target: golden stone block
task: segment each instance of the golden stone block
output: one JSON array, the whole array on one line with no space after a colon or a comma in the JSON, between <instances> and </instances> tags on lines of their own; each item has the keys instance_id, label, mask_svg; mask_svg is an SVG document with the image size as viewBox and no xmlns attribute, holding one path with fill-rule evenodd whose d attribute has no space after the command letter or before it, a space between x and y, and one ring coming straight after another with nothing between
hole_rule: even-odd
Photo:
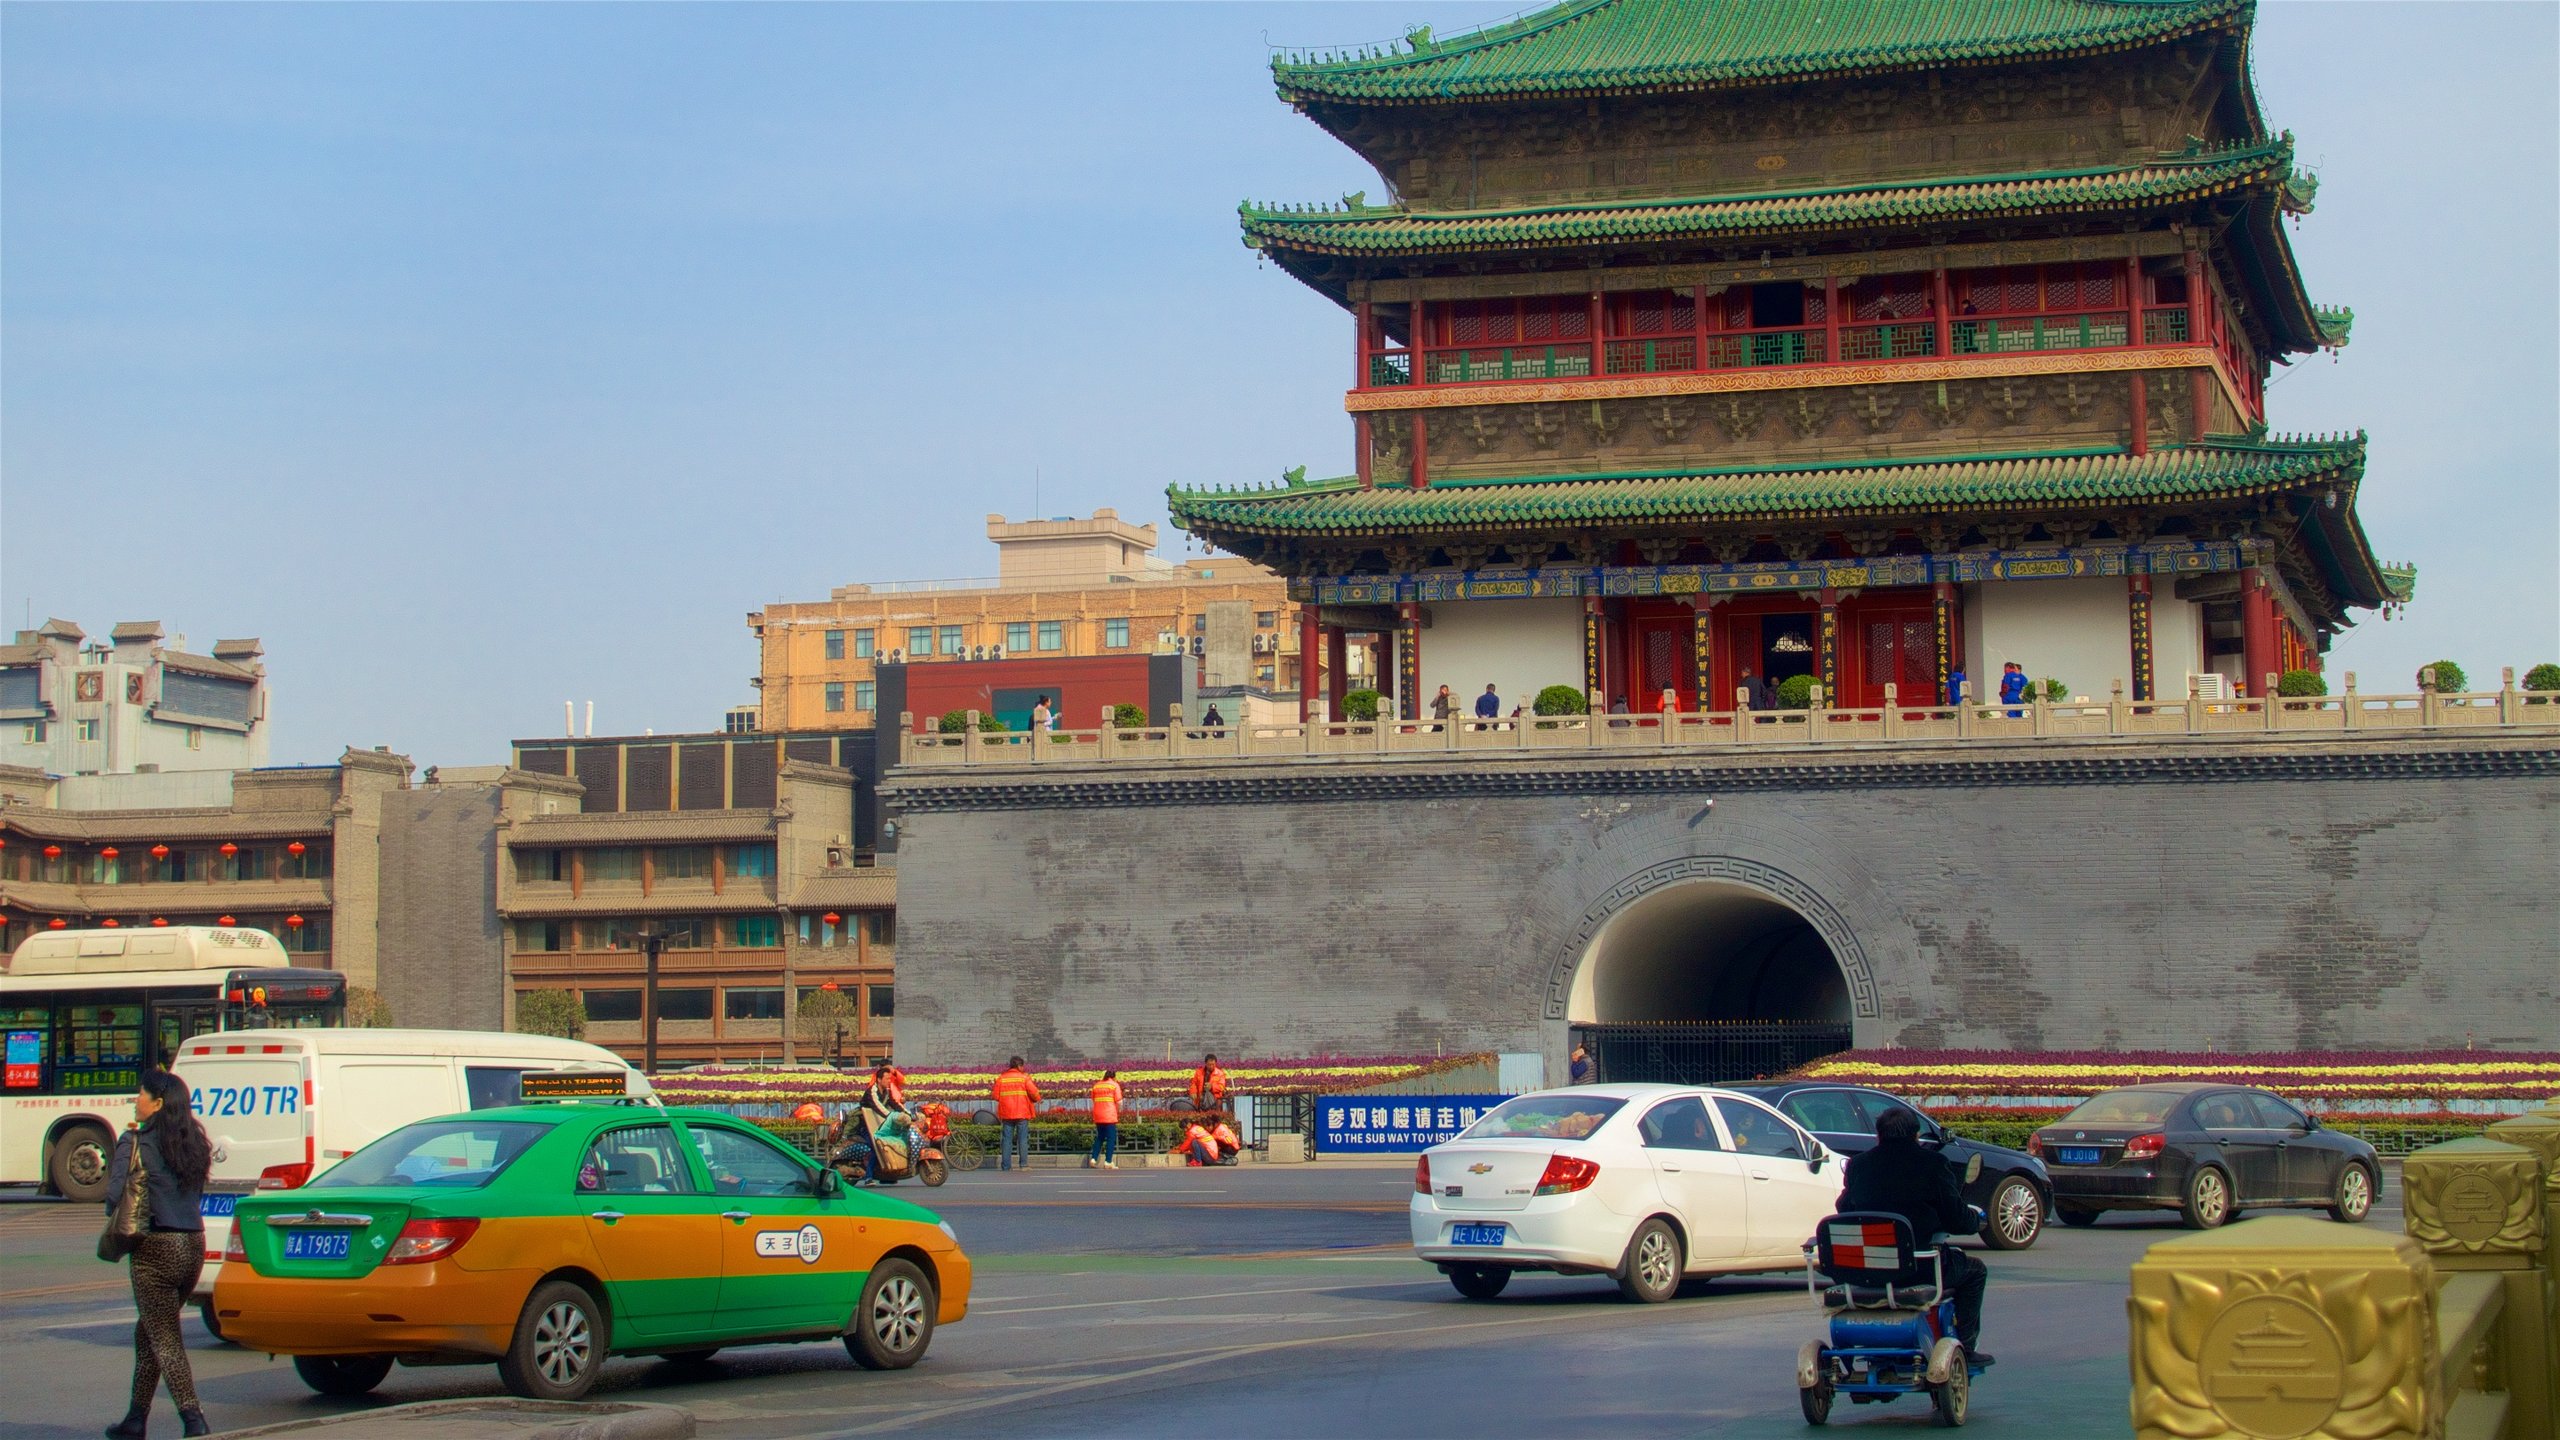
<instances>
[{"instance_id":1,"label":"golden stone block","mask_svg":"<svg viewBox=\"0 0 2560 1440\"><path fill-rule=\"evenodd\" d=\"M2484 1128L2486 1138L2528 1149L2538 1157L2544 1174L2547 1188L2560 1188L2560 1113L2532 1113L2496 1122Z\"/></svg>"},{"instance_id":2,"label":"golden stone block","mask_svg":"<svg viewBox=\"0 0 2560 1440\"><path fill-rule=\"evenodd\" d=\"M2515 1264L2542 1250L2547 1240L2540 1157L2532 1149L2485 1138L2470 1138L2432 1146L2408 1156L2402 1168L2406 1231L2432 1254L2456 1262L2469 1257L2511 1257Z\"/></svg>"},{"instance_id":3,"label":"golden stone block","mask_svg":"<svg viewBox=\"0 0 2560 1440\"><path fill-rule=\"evenodd\" d=\"M2437 1356L2434 1264L2409 1237L2297 1217L2270 1217L2154 1244L2133 1268L2130 1298L2131 1420L2138 1440L2400 1440L2440 1433L2443 1401L2426 1381Z\"/></svg>"}]
</instances>

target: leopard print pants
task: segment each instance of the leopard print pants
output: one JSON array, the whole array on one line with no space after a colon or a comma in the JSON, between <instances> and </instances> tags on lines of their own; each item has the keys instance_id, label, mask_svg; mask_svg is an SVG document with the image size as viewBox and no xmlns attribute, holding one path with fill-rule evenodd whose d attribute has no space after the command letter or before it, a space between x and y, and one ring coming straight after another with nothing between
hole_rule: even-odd
<instances>
[{"instance_id":1,"label":"leopard print pants","mask_svg":"<svg viewBox=\"0 0 2560 1440\"><path fill-rule=\"evenodd\" d=\"M143 1236L131 1256L131 1281L139 1317L134 1332L135 1357L130 1406L136 1414L145 1411L164 1378L173 1401L182 1412L200 1408L180 1327L180 1318L203 1268L203 1236L200 1232L155 1231Z\"/></svg>"}]
</instances>

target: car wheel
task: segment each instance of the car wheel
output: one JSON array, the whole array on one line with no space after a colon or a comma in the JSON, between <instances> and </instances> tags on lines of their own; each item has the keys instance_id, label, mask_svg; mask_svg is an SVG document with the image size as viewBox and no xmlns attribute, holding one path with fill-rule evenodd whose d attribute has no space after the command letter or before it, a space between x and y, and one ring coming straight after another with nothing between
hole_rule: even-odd
<instances>
[{"instance_id":1,"label":"car wheel","mask_svg":"<svg viewBox=\"0 0 2560 1440\"><path fill-rule=\"evenodd\" d=\"M1457 1293L1469 1299L1488 1300L1495 1298L1506 1288L1512 1273L1507 1267L1463 1264L1451 1266L1446 1273Z\"/></svg>"},{"instance_id":2,"label":"car wheel","mask_svg":"<svg viewBox=\"0 0 2560 1440\"><path fill-rule=\"evenodd\" d=\"M2088 1228L2094 1226L2105 1212L2101 1210L2067 1205L2057 1205L2055 1212L2058 1218L2068 1226L2075 1228Z\"/></svg>"},{"instance_id":3,"label":"car wheel","mask_svg":"<svg viewBox=\"0 0 2560 1440\"><path fill-rule=\"evenodd\" d=\"M106 1196L114 1140L108 1132L93 1125L79 1125L64 1132L55 1145L48 1164L48 1177L53 1190L64 1199L79 1203L100 1203Z\"/></svg>"},{"instance_id":4,"label":"car wheel","mask_svg":"<svg viewBox=\"0 0 2560 1440\"><path fill-rule=\"evenodd\" d=\"M221 1342L229 1343L222 1329L218 1315L212 1300L208 1298L198 1303L198 1315L203 1326L214 1339Z\"/></svg>"},{"instance_id":5,"label":"car wheel","mask_svg":"<svg viewBox=\"0 0 2560 1440\"><path fill-rule=\"evenodd\" d=\"M1800 1388L1799 1394L1802 1411L1808 1425L1817 1426L1827 1425L1836 1392L1834 1384L1827 1379L1813 1386Z\"/></svg>"},{"instance_id":6,"label":"car wheel","mask_svg":"<svg viewBox=\"0 0 2560 1440\"><path fill-rule=\"evenodd\" d=\"M2371 1211L2377 1188L2370 1173L2360 1163L2350 1163L2339 1172L2328 1214L2337 1222L2351 1224L2362 1223Z\"/></svg>"},{"instance_id":7,"label":"car wheel","mask_svg":"<svg viewBox=\"0 0 2560 1440\"><path fill-rule=\"evenodd\" d=\"M2033 1246L2045 1223L2045 1202L2033 1182L2023 1176L2013 1175L2003 1179L1992 1191L1985 1207L1987 1218L1981 1235L1987 1246L1999 1250L2022 1250Z\"/></svg>"},{"instance_id":8,"label":"car wheel","mask_svg":"<svg viewBox=\"0 0 2560 1440\"><path fill-rule=\"evenodd\" d=\"M388 1374L393 1364L392 1357L385 1355L358 1355L354 1356L296 1356L293 1363L297 1373L307 1386L319 1394L342 1398L362 1396L371 1393Z\"/></svg>"},{"instance_id":9,"label":"car wheel","mask_svg":"<svg viewBox=\"0 0 2560 1440\"><path fill-rule=\"evenodd\" d=\"M2229 1183L2223 1171L2212 1166L2203 1166L2194 1171L2187 1182L2181 1209L2187 1227L2202 1230L2216 1228L2229 1220L2231 1209Z\"/></svg>"},{"instance_id":10,"label":"car wheel","mask_svg":"<svg viewBox=\"0 0 2560 1440\"><path fill-rule=\"evenodd\" d=\"M867 1370L907 1369L924 1355L934 1330L936 1301L929 1279L912 1263L902 1259L887 1259L874 1266L866 1282L844 1343L854 1361Z\"/></svg>"},{"instance_id":11,"label":"car wheel","mask_svg":"<svg viewBox=\"0 0 2560 1440\"><path fill-rule=\"evenodd\" d=\"M521 1398L550 1401L576 1400L592 1387L600 1372L607 1348L605 1313L594 1297L572 1281L552 1281L536 1287L521 1313L509 1348L499 1361L499 1373L507 1390Z\"/></svg>"},{"instance_id":12,"label":"car wheel","mask_svg":"<svg viewBox=\"0 0 2560 1440\"><path fill-rule=\"evenodd\" d=\"M1632 1237L1615 1277L1623 1297L1638 1303L1661 1303L1676 1294L1685 1265L1680 1240L1668 1222L1656 1217L1642 1222Z\"/></svg>"},{"instance_id":13,"label":"car wheel","mask_svg":"<svg viewBox=\"0 0 2560 1440\"><path fill-rule=\"evenodd\" d=\"M1944 1427L1959 1427L1965 1424L1969 1409L1969 1368L1960 1349L1946 1381L1930 1388L1934 1417L1937 1424Z\"/></svg>"}]
</instances>

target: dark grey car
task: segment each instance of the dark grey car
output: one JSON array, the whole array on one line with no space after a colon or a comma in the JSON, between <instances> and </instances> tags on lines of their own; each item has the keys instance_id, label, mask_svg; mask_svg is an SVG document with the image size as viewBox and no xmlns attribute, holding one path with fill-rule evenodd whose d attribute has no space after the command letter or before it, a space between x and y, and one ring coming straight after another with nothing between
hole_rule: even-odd
<instances>
[{"instance_id":1,"label":"dark grey car","mask_svg":"<svg viewBox=\"0 0 2560 1440\"><path fill-rule=\"evenodd\" d=\"M2028 1147L2044 1161L2053 1180L2056 1212L2069 1225L2089 1225L2108 1209L2167 1209L2179 1211L2193 1228L2214 1228L2246 1208L2290 1207L2323 1208L2342 1223L2362 1222L2380 1191L2379 1154L2363 1140L2330 1130L2283 1098L2262 1090L2214 1083L2182 1082L2127 1087L2095 1095L2062 1119L2037 1131Z\"/></svg>"}]
</instances>

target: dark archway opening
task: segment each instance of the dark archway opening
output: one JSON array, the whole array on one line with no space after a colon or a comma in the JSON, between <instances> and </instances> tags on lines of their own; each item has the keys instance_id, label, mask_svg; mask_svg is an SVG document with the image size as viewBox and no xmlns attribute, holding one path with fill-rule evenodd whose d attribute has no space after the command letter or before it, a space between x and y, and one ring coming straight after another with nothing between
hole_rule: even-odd
<instances>
[{"instance_id":1,"label":"dark archway opening","mask_svg":"<svg viewBox=\"0 0 2560 1440\"><path fill-rule=\"evenodd\" d=\"M1735 1082L1780 1073L1852 1044L1852 1007L1847 983L1830 947L1804 915L1764 892L1719 880L1674 885L1627 906L1595 935L1577 970L1569 1014L1574 1041L1589 1046L1602 1080L1698 1084Z\"/></svg>"}]
</instances>

